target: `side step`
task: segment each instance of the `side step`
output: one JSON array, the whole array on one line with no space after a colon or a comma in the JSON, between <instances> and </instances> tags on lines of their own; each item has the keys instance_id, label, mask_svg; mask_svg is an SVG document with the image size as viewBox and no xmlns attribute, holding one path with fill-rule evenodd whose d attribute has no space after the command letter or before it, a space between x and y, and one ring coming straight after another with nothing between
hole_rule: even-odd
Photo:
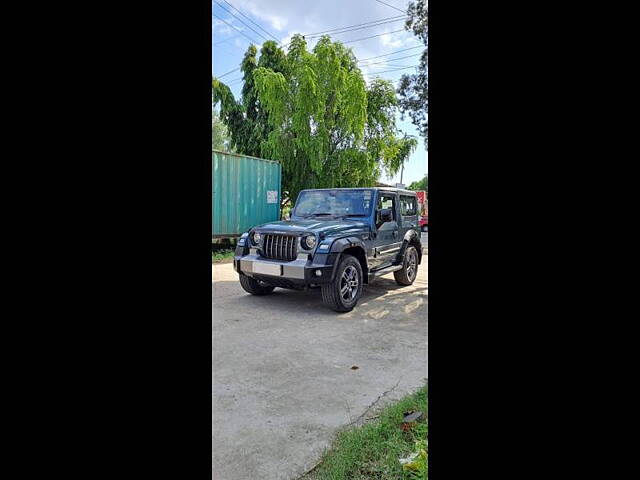
<instances>
[{"instance_id":1,"label":"side step","mask_svg":"<svg viewBox=\"0 0 640 480\"><path fill-rule=\"evenodd\" d=\"M369 273L369 280L371 280L376 277L400 270L403 268L403 265L392 265L379 270L377 270Z\"/></svg>"}]
</instances>

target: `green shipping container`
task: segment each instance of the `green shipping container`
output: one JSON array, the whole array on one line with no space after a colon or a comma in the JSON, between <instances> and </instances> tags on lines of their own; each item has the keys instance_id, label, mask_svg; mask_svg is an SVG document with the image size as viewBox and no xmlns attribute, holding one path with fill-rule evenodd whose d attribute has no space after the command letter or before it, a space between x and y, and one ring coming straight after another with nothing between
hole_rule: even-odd
<instances>
[{"instance_id":1,"label":"green shipping container","mask_svg":"<svg viewBox=\"0 0 640 480\"><path fill-rule=\"evenodd\" d=\"M212 230L214 238L222 238L237 237L254 226L267 222L279 220L281 195L281 164L275 161L214 150L212 156Z\"/></svg>"}]
</instances>

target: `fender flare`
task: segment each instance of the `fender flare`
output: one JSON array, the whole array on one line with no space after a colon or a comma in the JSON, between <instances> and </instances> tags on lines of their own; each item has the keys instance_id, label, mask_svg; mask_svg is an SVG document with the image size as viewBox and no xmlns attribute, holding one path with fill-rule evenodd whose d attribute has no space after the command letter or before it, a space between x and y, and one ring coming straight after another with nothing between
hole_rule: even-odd
<instances>
[{"instance_id":1,"label":"fender flare","mask_svg":"<svg viewBox=\"0 0 640 480\"><path fill-rule=\"evenodd\" d=\"M357 246L361 247L366 255L366 247L362 239L355 237L342 237L344 238L339 238L333 241L330 249L330 253L342 253L345 249Z\"/></svg>"},{"instance_id":2,"label":"fender flare","mask_svg":"<svg viewBox=\"0 0 640 480\"><path fill-rule=\"evenodd\" d=\"M331 280L334 280L337 267L340 262L342 254L347 248L360 247L363 251L367 270L369 269L366 246L363 240L357 237L342 237L344 238L339 238L333 241L329 253L332 254L337 254L334 263L332 271Z\"/></svg>"},{"instance_id":3,"label":"fender flare","mask_svg":"<svg viewBox=\"0 0 640 480\"><path fill-rule=\"evenodd\" d=\"M421 247L421 238L415 230L409 229L405 234L400 251L397 258L399 262L403 262L405 252L408 245L415 239ZM418 252L418 264L421 264L422 252L422 248L419 248L417 254Z\"/></svg>"}]
</instances>

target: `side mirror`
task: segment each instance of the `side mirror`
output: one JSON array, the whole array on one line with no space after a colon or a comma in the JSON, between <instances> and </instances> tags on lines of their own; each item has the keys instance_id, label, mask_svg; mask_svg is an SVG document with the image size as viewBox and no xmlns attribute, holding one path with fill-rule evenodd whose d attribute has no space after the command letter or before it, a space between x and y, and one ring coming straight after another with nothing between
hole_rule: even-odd
<instances>
[{"instance_id":1,"label":"side mirror","mask_svg":"<svg viewBox=\"0 0 640 480\"><path fill-rule=\"evenodd\" d=\"M393 220L392 210L390 209L384 209L380 210L380 220L382 223L389 222Z\"/></svg>"}]
</instances>

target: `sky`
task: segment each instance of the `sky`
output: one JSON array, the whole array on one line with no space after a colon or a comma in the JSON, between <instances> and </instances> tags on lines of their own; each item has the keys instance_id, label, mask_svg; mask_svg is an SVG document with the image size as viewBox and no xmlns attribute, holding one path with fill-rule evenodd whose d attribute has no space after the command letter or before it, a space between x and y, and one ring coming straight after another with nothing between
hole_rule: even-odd
<instances>
[{"instance_id":1,"label":"sky","mask_svg":"<svg viewBox=\"0 0 640 480\"><path fill-rule=\"evenodd\" d=\"M371 59L359 66L368 82L376 77L376 72L381 72L379 77L392 81L396 89L402 73L414 73L424 46L412 33L404 30L403 18L393 19L406 13L407 0L213 0L212 74L229 86L236 99L240 98L242 85L241 72L237 69L250 42L259 48L268 39L276 39L282 44L288 43L294 33L310 34L379 20L387 23L362 28L344 33L330 33L332 40L340 40L353 49L356 59ZM422 178L427 172L427 154L424 141L408 117L403 121L398 114L396 125L403 132L418 138L418 146L405 165L402 182L407 185ZM391 179L382 174L380 182L394 184L400 182L400 172ZM314 47L318 38L307 39L308 51ZM395 52L399 53L373 59L372 58Z\"/></svg>"}]
</instances>

